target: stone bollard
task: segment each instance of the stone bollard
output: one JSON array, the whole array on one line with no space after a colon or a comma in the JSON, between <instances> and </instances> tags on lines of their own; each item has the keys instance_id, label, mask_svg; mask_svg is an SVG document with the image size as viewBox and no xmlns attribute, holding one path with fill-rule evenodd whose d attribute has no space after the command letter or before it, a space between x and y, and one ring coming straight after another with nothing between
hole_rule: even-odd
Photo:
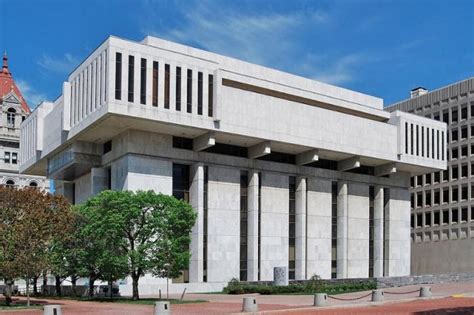
<instances>
[{"instance_id":1,"label":"stone bollard","mask_svg":"<svg viewBox=\"0 0 474 315\"><path fill-rule=\"evenodd\" d=\"M372 291L372 297L371 301L374 302L380 302L384 300L384 291L380 289L377 289Z\"/></svg>"},{"instance_id":2,"label":"stone bollard","mask_svg":"<svg viewBox=\"0 0 474 315\"><path fill-rule=\"evenodd\" d=\"M155 302L154 311L154 315L171 315L170 302L166 301L161 301L159 302Z\"/></svg>"},{"instance_id":3,"label":"stone bollard","mask_svg":"<svg viewBox=\"0 0 474 315\"><path fill-rule=\"evenodd\" d=\"M243 304L242 311L245 312L257 312L258 310L258 305L255 297L244 297L243 300Z\"/></svg>"},{"instance_id":4,"label":"stone bollard","mask_svg":"<svg viewBox=\"0 0 474 315\"><path fill-rule=\"evenodd\" d=\"M420 295L418 296L423 297L430 297L432 296L431 287L425 286L420 288Z\"/></svg>"},{"instance_id":5,"label":"stone bollard","mask_svg":"<svg viewBox=\"0 0 474 315\"><path fill-rule=\"evenodd\" d=\"M328 297L326 293L318 293L314 295L314 306L318 306L319 307L324 306L328 303L327 302Z\"/></svg>"},{"instance_id":6,"label":"stone bollard","mask_svg":"<svg viewBox=\"0 0 474 315\"><path fill-rule=\"evenodd\" d=\"M44 305L43 310L43 315L62 315L61 305Z\"/></svg>"},{"instance_id":7,"label":"stone bollard","mask_svg":"<svg viewBox=\"0 0 474 315\"><path fill-rule=\"evenodd\" d=\"M273 272L274 270L273 277L273 285L278 286L286 286L289 284L288 275L288 271L287 267L274 267Z\"/></svg>"}]
</instances>

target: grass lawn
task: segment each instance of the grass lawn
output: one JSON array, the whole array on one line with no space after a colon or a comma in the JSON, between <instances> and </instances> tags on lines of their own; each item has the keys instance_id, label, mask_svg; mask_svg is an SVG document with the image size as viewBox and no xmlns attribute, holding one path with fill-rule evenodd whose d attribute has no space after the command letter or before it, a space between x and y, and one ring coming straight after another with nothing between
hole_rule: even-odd
<instances>
[{"instance_id":1,"label":"grass lawn","mask_svg":"<svg viewBox=\"0 0 474 315\"><path fill-rule=\"evenodd\" d=\"M182 304L201 303L205 303L209 301L205 300L184 300L182 301L178 299L167 299L161 298L163 299L153 298L142 298L138 300L134 300L130 297L115 297L111 299L104 297L90 299L87 297L69 297L46 297L49 299L54 299L63 300L67 299L81 301L87 301L109 303L122 303L131 304L150 305L154 305L155 302L164 301L168 301L172 304Z\"/></svg>"},{"instance_id":2,"label":"grass lawn","mask_svg":"<svg viewBox=\"0 0 474 315\"><path fill-rule=\"evenodd\" d=\"M5 311L23 310L26 309L40 309L44 306L41 304L31 304L29 308L26 305L26 303L18 303L20 304L15 303L9 306L5 306L7 305L3 304L4 303L0 304L0 312Z\"/></svg>"}]
</instances>

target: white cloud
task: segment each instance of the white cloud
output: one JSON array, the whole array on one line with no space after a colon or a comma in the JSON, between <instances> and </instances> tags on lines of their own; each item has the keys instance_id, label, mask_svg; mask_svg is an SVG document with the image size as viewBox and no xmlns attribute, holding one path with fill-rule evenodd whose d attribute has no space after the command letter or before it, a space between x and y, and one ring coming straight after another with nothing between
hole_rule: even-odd
<instances>
[{"instance_id":1,"label":"white cloud","mask_svg":"<svg viewBox=\"0 0 474 315\"><path fill-rule=\"evenodd\" d=\"M145 28L143 34L152 35L195 46L218 53L265 65L271 66L282 62L281 57L291 53L295 44L291 39L297 31L302 31L306 27L314 27L319 24L327 22L328 18L323 12L315 11L296 11L284 13L267 12L265 14L239 12L229 10L220 6L210 5L206 2L202 3L196 3L192 8L187 1L186 8L182 9L184 17L181 24L173 29L156 30L156 25L151 25Z\"/></svg>"},{"instance_id":2,"label":"white cloud","mask_svg":"<svg viewBox=\"0 0 474 315\"><path fill-rule=\"evenodd\" d=\"M264 13L241 10L234 10L204 1L192 3L188 2L181 9L183 17L173 29L166 28L154 22L150 22L143 30L144 35L152 35L255 63L293 73L328 83L341 85L355 80L356 76L355 68L367 60L361 53L329 54L327 47L321 47L316 44L318 32L329 32L332 19L325 12L318 10L279 12L265 11ZM302 35L310 29L315 36L314 44L307 43ZM153 10L152 2L148 9ZM317 51L308 51L310 48Z\"/></svg>"},{"instance_id":3,"label":"white cloud","mask_svg":"<svg viewBox=\"0 0 474 315\"><path fill-rule=\"evenodd\" d=\"M32 109L36 107L41 102L46 99L46 95L40 92L36 91L27 81L19 79L20 80L16 80L16 82L17 86L30 107Z\"/></svg>"},{"instance_id":4,"label":"white cloud","mask_svg":"<svg viewBox=\"0 0 474 315\"><path fill-rule=\"evenodd\" d=\"M38 65L45 70L63 74L66 74L72 71L79 62L78 58L66 52L62 57L55 57L45 54L43 54L37 62Z\"/></svg>"}]
</instances>

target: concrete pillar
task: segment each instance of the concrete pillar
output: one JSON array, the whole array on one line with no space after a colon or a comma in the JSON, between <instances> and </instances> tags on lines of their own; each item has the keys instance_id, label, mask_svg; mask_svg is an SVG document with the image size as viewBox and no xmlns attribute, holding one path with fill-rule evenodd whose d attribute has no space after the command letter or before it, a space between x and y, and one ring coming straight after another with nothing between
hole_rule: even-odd
<instances>
[{"instance_id":1,"label":"concrete pillar","mask_svg":"<svg viewBox=\"0 0 474 315\"><path fill-rule=\"evenodd\" d=\"M258 281L258 228L259 230L258 221L258 195L259 179L259 175L257 171L250 171L249 173L248 200L248 238L247 273L247 277L248 281Z\"/></svg>"},{"instance_id":2,"label":"concrete pillar","mask_svg":"<svg viewBox=\"0 0 474 315\"><path fill-rule=\"evenodd\" d=\"M204 200L204 168L203 164L199 163L191 166L190 171L191 182L190 187L190 203L197 214L197 220L191 232L191 237L190 250L191 254L189 270L189 281L193 283L199 282L203 282L203 238L204 224L203 220Z\"/></svg>"},{"instance_id":3,"label":"concrete pillar","mask_svg":"<svg viewBox=\"0 0 474 315\"><path fill-rule=\"evenodd\" d=\"M61 195L67 199L71 204L74 204L75 200L74 199L74 183L72 182L63 181L55 180L54 183L55 187L55 191L54 194L57 195Z\"/></svg>"},{"instance_id":4,"label":"concrete pillar","mask_svg":"<svg viewBox=\"0 0 474 315\"><path fill-rule=\"evenodd\" d=\"M374 268L373 277L383 277L383 268L384 250L383 246L384 238L383 239L384 231L384 190L382 186L375 186L374 189L375 196L374 201L374 264Z\"/></svg>"},{"instance_id":5,"label":"concrete pillar","mask_svg":"<svg viewBox=\"0 0 474 315\"><path fill-rule=\"evenodd\" d=\"M385 244L384 248L385 254L384 266L385 272L384 276L405 276L410 274L410 248L411 244L410 239L410 194L407 188L390 188L389 193L389 199L385 203Z\"/></svg>"},{"instance_id":6,"label":"concrete pillar","mask_svg":"<svg viewBox=\"0 0 474 315\"><path fill-rule=\"evenodd\" d=\"M303 280L307 279L306 270L306 222L307 202L306 198L307 188L307 183L306 178L302 177L298 177L296 183L295 218L295 280Z\"/></svg>"},{"instance_id":7,"label":"concrete pillar","mask_svg":"<svg viewBox=\"0 0 474 315\"><path fill-rule=\"evenodd\" d=\"M337 278L347 278L347 239L348 227L347 225L348 221L348 186L347 182L338 182L337 209Z\"/></svg>"},{"instance_id":8,"label":"concrete pillar","mask_svg":"<svg viewBox=\"0 0 474 315\"><path fill-rule=\"evenodd\" d=\"M348 207L347 230L347 278L366 278L369 274L369 184L353 183L351 182L348 186Z\"/></svg>"},{"instance_id":9,"label":"concrete pillar","mask_svg":"<svg viewBox=\"0 0 474 315\"><path fill-rule=\"evenodd\" d=\"M261 201L261 261L260 280L265 281L269 281L273 280L273 267L288 266L289 248L289 178L288 176L275 173L266 172L262 174Z\"/></svg>"},{"instance_id":10,"label":"concrete pillar","mask_svg":"<svg viewBox=\"0 0 474 315\"><path fill-rule=\"evenodd\" d=\"M92 196L99 194L101 191L109 189L109 173L107 169L103 168L91 168L91 192Z\"/></svg>"},{"instance_id":11,"label":"concrete pillar","mask_svg":"<svg viewBox=\"0 0 474 315\"><path fill-rule=\"evenodd\" d=\"M325 279L331 279L331 238L332 218L332 181L318 178L307 178L307 236L306 240L307 244L306 261L307 277L309 278L316 274Z\"/></svg>"}]
</instances>

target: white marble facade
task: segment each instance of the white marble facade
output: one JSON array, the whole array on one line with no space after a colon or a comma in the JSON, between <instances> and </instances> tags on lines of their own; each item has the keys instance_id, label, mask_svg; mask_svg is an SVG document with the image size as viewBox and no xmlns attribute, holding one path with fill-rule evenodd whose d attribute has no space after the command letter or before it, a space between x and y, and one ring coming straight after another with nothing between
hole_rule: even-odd
<instances>
[{"instance_id":1,"label":"white marble facade","mask_svg":"<svg viewBox=\"0 0 474 315\"><path fill-rule=\"evenodd\" d=\"M139 43L110 37L75 70L63 86L63 95L54 102L41 104L22 125L24 159L21 164L21 172L47 176L58 181L58 191L78 204L104 189L129 190L148 190L177 195L180 188L199 216L191 234L189 284L173 280L172 290L177 292L187 287L189 292L217 290L232 278L245 278L249 281L273 280L273 267L288 267L290 276L296 280L307 279L316 274L324 278L352 278L409 275L410 211L408 188L410 175L445 168L446 161L443 155L433 157L409 151L409 145L416 145L425 134L419 130L431 129L445 135L445 124L398 112L390 114L384 111L381 99L192 48L150 37ZM143 294L154 294L165 285L164 280L147 277L142 286ZM373 234L370 233L371 203L373 207ZM126 294L131 288L129 281L120 288ZM134 90L128 88L128 80L134 80ZM183 166L186 171L174 172L175 168ZM371 201L370 190L376 191ZM436 147L441 151L443 140Z\"/></svg>"}]
</instances>

